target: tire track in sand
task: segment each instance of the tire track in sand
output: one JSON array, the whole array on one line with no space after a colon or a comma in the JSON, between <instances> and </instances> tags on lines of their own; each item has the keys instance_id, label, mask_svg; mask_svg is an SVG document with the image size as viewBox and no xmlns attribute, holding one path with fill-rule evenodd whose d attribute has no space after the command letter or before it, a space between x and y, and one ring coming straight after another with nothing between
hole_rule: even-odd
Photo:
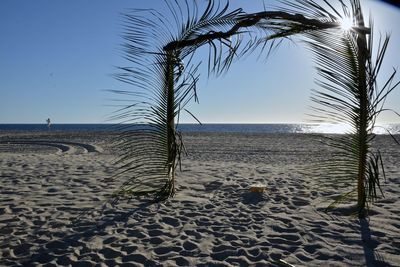
<instances>
[{"instance_id":1,"label":"tire track in sand","mask_svg":"<svg viewBox=\"0 0 400 267\"><path fill-rule=\"evenodd\" d=\"M53 147L56 148L63 153L71 153L76 151L75 147L76 148L80 149L83 153L90 153L101 152L94 146L89 144L83 143L65 141L49 140L14 140L8 139L10 140L2 140L0 141L0 145L33 145Z\"/></svg>"}]
</instances>

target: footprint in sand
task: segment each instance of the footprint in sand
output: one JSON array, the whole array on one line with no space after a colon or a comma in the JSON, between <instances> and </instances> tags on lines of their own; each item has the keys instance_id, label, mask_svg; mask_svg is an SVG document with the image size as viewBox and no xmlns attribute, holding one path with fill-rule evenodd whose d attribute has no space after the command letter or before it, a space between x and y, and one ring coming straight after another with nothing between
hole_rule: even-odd
<instances>
[{"instance_id":1,"label":"footprint in sand","mask_svg":"<svg viewBox=\"0 0 400 267\"><path fill-rule=\"evenodd\" d=\"M180 223L178 219L172 217L166 216L164 216L161 220L162 222L171 226L176 227L180 226Z\"/></svg>"}]
</instances>

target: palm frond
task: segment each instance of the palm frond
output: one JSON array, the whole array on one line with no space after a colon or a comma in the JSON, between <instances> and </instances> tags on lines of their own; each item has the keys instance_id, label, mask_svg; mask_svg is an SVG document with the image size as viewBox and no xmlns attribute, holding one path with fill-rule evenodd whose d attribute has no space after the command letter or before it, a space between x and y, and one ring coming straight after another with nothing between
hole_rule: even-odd
<instances>
[{"instance_id":1,"label":"palm frond","mask_svg":"<svg viewBox=\"0 0 400 267\"><path fill-rule=\"evenodd\" d=\"M200 15L199 10L199 3L195 1L184 1L187 8L183 11L179 2L175 2L175 5L170 5L171 9L175 9L179 10L179 16L176 12L175 19L181 26L176 36L171 42L165 43L164 51L175 51L178 57L182 60L191 55L201 46L208 45L209 49L208 68L210 73L214 73L219 74L227 70L237 55L243 38L236 32L225 36L222 34L217 37L212 36L219 33L228 32L237 24L239 17L244 13L241 8L229 12L229 1L210 0Z\"/></svg>"},{"instance_id":2,"label":"palm frond","mask_svg":"<svg viewBox=\"0 0 400 267\"><path fill-rule=\"evenodd\" d=\"M372 56L372 30L365 26L359 0L338 1L337 7L327 0L320 4L313 0L282 1L287 7L280 10L246 14L240 9L230 11L227 0L222 6L218 0L209 0L203 8L194 0L166 1L170 17L153 10L135 10L125 16L125 58L132 66L119 68L123 72L115 77L133 86L133 91L116 91L134 98L129 104L121 107L112 117L132 125L121 124L126 131L119 137L118 146L123 153L117 164L121 164L121 175L128 176L122 186L120 194L143 195L152 194L158 201L173 195L175 190L175 170L180 162L181 154L184 148L181 136L176 127L179 120L179 115L191 99L197 99L196 84L199 78L198 69L200 63L193 60L196 50L207 44L209 48L208 70L218 74L227 70L234 60L253 50L261 44L266 48L266 42L301 34L306 37L306 42L315 57L320 78L317 82L319 89L313 91L312 97L319 120L346 123L352 127L352 131L337 139L328 139L329 144L338 150L335 159L320 168L337 181L357 182L358 205L361 213L365 205L374 200L380 187L380 174L383 170L382 159L379 152L372 151L371 146L376 118L384 109L385 98L400 84L394 82L395 70L381 89L377 84L377 78L390 37L384 38L376 56ZM354 25L350 31L340 30L341 20L346 17L352 18ZM261 39L253 34L258 31L265 33ZM276 47L276 43L272 42L270 50ZM346 194L340 201L351 194ZM249 37L243 38L245 32Z\"/></svg>"},{"instance_id":3,"label":"palm frond","mask_svg":"<svg viewBox=\"0 0 400 267\"><path fill-rule=\"evenodd\" d=\"M219 40L211 40L205 39L193 45L180 45L212 32L231 28L237 21L237 16L243 12L239 9L228 13L228 3L221 5L219 1L209 1L202 11L195 1L164 1L171 15L165 15L154 10L133 10L124 15L124 57L131 66L119 68L121 73L114 76L119 80L133 86L132 90L126 91L113 91L117 93L132 97L129 103L114 113L111 118L121 122L120 127L123 131L115 145L121 152L121 156L116 163L121 171L115 177L123 180L121 188L114 196L130 195L131 196L150 195L157 201L165 199L173 195L175 191L175 170L180 163L181 153L185 150L180 133L177 130L177 118L191 99L197 99L196 84L199 78L198 69L200 63L192 63L193 54L198 47L209 44L213 51L210 56L210 71L220 72L229 67L242 39L238 38Z\"/></svg>"},{"instance_id":4,"label":"palm frond","mask_svg":"<svg viewBox=\"0 0 400 267\"><path fill-rule=\"evenodd\" d=\"M281 45L283 39L291 40L292 37L297 36L303 33L311 32L317 30L335 28L341 27L333 11L329 12L317 4L312 1L306 0L296 0L294 1L279 1L282 5L276 8L276 11L266 11L253 14L252 17L258 17L259 19L253 28L261 31L261 34L258 34L254 41L253 50L261 46L261 50L260 54L261 56L266 48L267 51L267 58L271 53L271 52ZM320 9L316 9L318 6Z\"/></svg>"},{"instance_id":5,"label":"palm frond","mask_svg":"<svg viewBox=\"0 0 400 267\"><path fill-rule=\"evenodd\" d=\"M380 151L373 151L371 144L374 137L373 131L377 117L382 110L386 98L399 83L392 84L396 72L391 75L382 88L378 88L377 79L382 62L389 40L388 35L382 42L374 58L372 46L374 32L370 31L368 40L365 32L354 30L347 31L335 29L324 29L305 33L309 49L314 55L317 66L317 71L320 77L317 81L318 89L313 91L311 99L315 103L314 110L318 112L314 116L321 122L343 123L351 126L351 131L343 136L328 139L328 144L339 151L338 156L324 163L321 168L328 179L342 182L337 184L346 187L351 183L355 183L359 216L365 215L365 208L378 197L380 190L380 178L384 170ZM361 29L365 29L361 7L359 1L350 1L350 8L342 6L342 16L337 10L332 14L328 14L326 10L317 7L318 11L314 11L311 0L301 0L297 2L307 2L304 8L306 12L319 16L327 13L329 18L335 20L344 16L348 16L348 10L352 10L350 16L354 19L355 25ZM342 201L354 195L346 193L337 199L334 204Z\"/></svg>"}]
</instances>

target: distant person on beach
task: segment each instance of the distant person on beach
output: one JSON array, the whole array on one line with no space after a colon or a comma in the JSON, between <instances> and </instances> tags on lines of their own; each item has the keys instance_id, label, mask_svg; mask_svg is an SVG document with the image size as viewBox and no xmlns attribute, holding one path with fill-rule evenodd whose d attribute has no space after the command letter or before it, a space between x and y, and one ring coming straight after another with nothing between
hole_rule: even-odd
<instances>
[{"instance_id":1,"label":"distant person on beach","mask_svg":"<svg viewBox=\"0 0 400 267\"><path fill-rule=\"evenodd\" d=\"M50 130L51 122L49 117L46 121L47 123L48 130Z\"/></svg>"}]
</instances>

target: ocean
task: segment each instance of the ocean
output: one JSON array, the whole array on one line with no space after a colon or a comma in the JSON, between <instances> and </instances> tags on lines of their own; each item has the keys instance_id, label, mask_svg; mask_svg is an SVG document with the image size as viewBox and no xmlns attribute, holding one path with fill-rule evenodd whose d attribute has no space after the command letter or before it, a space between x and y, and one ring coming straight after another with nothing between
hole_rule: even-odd
<instances>
[{"instance_id":1,"label":"ocean","mask_svg":"<svg viewBox=\"0 0 400 267\"><path fill-rule=\"evenodd\" d=\"M180 124L177 129L183 132L212 132L216 133L220 132L231 133L337 133L339 134L348 132L348 128L343 125L315 124L201 124ZM88 132L105 131L120 131L120 125L106 124L52 124L49 130L46 124L0 124L0 131L84 131ZM375 132L377 134L388 134L388 129L391 134L400 134L400 124L388 124L376 127Z\"/></svg>"}]
</instances>

